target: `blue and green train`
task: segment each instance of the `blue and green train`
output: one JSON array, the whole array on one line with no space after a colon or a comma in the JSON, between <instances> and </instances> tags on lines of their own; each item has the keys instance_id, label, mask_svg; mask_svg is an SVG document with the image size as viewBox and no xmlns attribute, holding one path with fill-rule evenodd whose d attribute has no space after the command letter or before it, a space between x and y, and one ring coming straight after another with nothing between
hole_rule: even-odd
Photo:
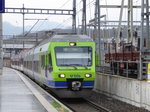
<instances>
[{"instance_id":1,"label":"blue and green train","mask_svg":"<svg viewBox=\"0 0 150 112\"><path fill-rule=\"evenodd\" d=\"M40 84L46 86L50 88L56 92L58 91L60 94L62 90L63 92L61 93L68 92L73 93L79 91L90 90L94 87L95 73L96 75L95 66L95 44L93 40L89 37L85 35L55 35L39 45L29 50L22 53L17 57L22 57L22 59L18 59L18 60L12 58L12 67L21 66L21 70L30 77L36 81ZM22 60L21 62L19 61Z\"/></svg>"}]
</instances>

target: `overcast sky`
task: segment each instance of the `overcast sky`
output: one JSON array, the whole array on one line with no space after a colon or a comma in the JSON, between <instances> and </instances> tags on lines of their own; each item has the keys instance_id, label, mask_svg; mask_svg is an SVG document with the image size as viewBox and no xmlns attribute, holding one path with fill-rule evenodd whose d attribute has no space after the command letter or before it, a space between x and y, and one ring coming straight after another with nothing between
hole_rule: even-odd
<instances>
[{"instance_id":1,"label":"overcast sky","mask_svg":"<svg viewBox=\"0 0 150 112\"><path fill-rule=\"evenodd\" d=\"M23 3L25 7L26 8L40 8L57 9L61 8L64 9L72 9L72 1L74 0L5 0L5 7L7 8L11 7L12 8L19 8L23 7ZM33 18L42 19L46 18L50 21L54 21L62 24L71 25L71 17L69 16L44 15L25 15L25 18ZM22 26L22 15L16 14L3 14L3 21L6 21L16 26ZM106 14L107 16L107 20L118 20L119 16L119 9L102 9L101 12L101 14ZM95 5L94 4L95 0L86 0L87 2L87 19L89 20L94 18L94 9ZM117 5L121 4L121 0L100 0L101 4L106 5ZM140 16L140 11L138 10L134 10L134 18L136 21ZM77 24L81 24L82 16L81 10L78 14L77 19ZM78 10L82 8L82 0L77 0L77 8ZM34 21L25 21L25 25L31 25L31 26L36 22ZM140 4L140 1L142 0L133 0L134 5ZM127 15L127 9L125 9L123 19L126 19ZM125 0L125 4L127 4L127 0ZM139 17L137 17L138 15Z\"/></svg>"}]
</instances>

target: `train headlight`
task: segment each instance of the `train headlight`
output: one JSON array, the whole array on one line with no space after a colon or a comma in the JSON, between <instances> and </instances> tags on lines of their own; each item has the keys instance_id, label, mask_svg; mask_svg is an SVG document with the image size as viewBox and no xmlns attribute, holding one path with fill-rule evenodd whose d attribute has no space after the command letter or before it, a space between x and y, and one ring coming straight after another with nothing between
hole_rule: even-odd
<instances>
[{"instance_id":1,"label":"train headlight","mask_svg":"<svg viewBox=\"0 0 150 112\"><path fill-rule=\"evenodd\" d=\"M60 79L61 78L65 78L65 74L59 74Z\"/></svg>"},{"instance_id":2,"label":"train headlight","mask_svg":"<svg viewBox=\"0 0 150 112\"><path fill-rule=\"evenodd\" d=\"M86 79L87 78L92 77L92 75L90 74L85 74Z\"/></svg>"},{"instance_id":3,"label":"train headlight","mask_svg":"<svg viewBox=\"0 0 150 112\"><path fill-rule=\"evenodd\" d=\"M69 45L72 46L76 46L76 43L74 42L70 42Z\"/></svg>"}]
</instances>

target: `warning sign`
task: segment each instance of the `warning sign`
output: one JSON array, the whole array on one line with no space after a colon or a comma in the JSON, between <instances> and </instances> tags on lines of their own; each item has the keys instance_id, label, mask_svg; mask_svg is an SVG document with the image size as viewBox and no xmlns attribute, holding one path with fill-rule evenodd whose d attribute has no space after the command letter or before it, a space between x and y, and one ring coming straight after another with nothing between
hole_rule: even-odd
<instances>
[{"instance_id":1,"label":"warning sign","mask_svg":"<svg viewBox=\"0 0 150 112\"><path fill-rule=\"evenodd\" d=\"M148 63L148 72L146 73L150 73L150 63Z\"/></svg>"},{"instance_id":2,"label":"warning sign","mask_svg":"<svg viewBox=\"0 0 150 112\"><path fill-rule=\"evenodd\" d=\"M150 80L150 63L148 63L147 76L147 80Z\"/></svg>"}]
</instances>

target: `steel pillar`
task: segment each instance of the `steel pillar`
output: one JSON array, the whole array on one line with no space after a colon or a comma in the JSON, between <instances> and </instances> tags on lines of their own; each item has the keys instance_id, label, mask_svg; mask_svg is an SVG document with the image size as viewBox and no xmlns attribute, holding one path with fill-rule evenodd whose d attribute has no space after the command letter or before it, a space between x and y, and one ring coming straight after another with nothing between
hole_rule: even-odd
<instances>
[{"instance_id":1,"label":"steel pillar","mask_svg":"<svg viewBox=\"0 0 150 112\"><path fill-rule=\"evenodd\" d=\"M118 34L116 39L116 43L117 47L116 46L116 51L118 51L118 46L120 42L120 36L121 28L122 18L123 12L124 0L122 0L121 5L120 15L119 19L118 30Z\"/></svg>"},{"instance_id":2,"label":"steel pillar","mask_svg":"<svg viewBox=\"0 0 150 112\"><path fill-rule=\"evenodd\" d=\"M95 29L94 34L95 32L94 37L95 42L96 40L96 45L98 49L95 51L99 51L97 53L99 56L99 61L98 59L99 63L100 64L102 65L103 64L102 61L103 59L101 58L104 58L103 53L102 54L101 49L103 49L103 44L101 42L100 30L101 26L100 25L101 21L100 10L100 0L96 0L95 7L95 18L93 19L95 24L94 27L94 31ZM98 30L97 28L98 26Z\"/></svg>"},{"instance_id":3,"label":"steel pillar","mask_svg":"<svg viewBox=\"0 0 150 112\"><path fill-rule=\"evenodd\" d=\"M144 66L144 61L147 57L146 53L145 55L144 52L148 51L149 53L150 49L150 45L148 44L150 44L149 29L149 0L141 0L141 4L142 2L141 7L142 5L141 14L141 30L140 45L140 63L139 67L140 69L138 77L140 80L145 79L143 71L144 71L144 67L143 64ZM144 28L146 28L146 32L144 32Z\"/></svg>"},{"instance_id":4,"label":"steel pillar","mask_svg":"<svg viewBox=\"0 0 150 112\"><path fill-rule=\"evenodd\" d=\"M128 43L132 43L133 41L133 0L128 0L128 27L127 31Z\"/></svg>"},{"instance_id":5,"label":"steel pillar","mask_svg":"<svg viewBox=\"0 0 150 112\"><path fill-rule=\"evenodd\" d=\"M73 13L72 18L73 16L72 27L72 32L75 33L76 33L76 0L73 0Z\"/></svg>"},{"instance_id":6,"label":"steel pillar","mask_svg":"<svg viewBox=\"0 0 150 112\"><path fill-rule=\"evenodd\" d=\"M86 0L83 0L83 6L82 19L82 25L81 34L87 34L86 21Z\"/></svg>"}]
</instances>

